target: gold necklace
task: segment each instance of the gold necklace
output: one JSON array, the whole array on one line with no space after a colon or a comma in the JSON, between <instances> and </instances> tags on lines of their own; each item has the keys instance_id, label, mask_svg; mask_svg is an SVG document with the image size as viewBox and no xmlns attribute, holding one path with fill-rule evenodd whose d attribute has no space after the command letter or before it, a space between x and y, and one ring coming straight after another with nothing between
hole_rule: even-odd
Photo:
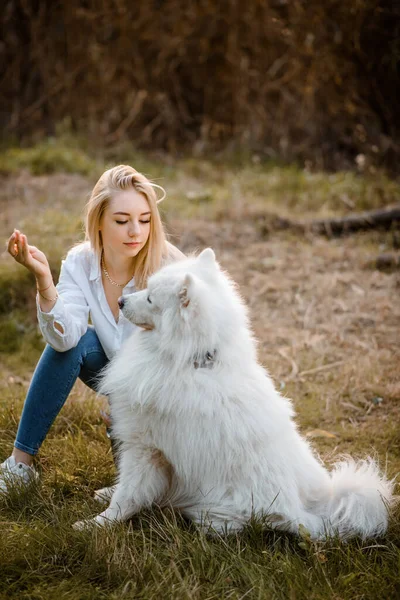
<instances>
[{"instance_id":1,"label":"gold necklace","mask_svg":"<svg viewBox=\"0 0 400 600\"><path fill-rule=\"evenodd\" d=\"M124 284L120 284L114 281L110 276L105 266L104 258L104 254L102 251L101 259L101 263L102 269L105 275L112 285L122 288L124 288L129 282L132 278L132 277L125 283Z\"/></svg>"}]
</instances>

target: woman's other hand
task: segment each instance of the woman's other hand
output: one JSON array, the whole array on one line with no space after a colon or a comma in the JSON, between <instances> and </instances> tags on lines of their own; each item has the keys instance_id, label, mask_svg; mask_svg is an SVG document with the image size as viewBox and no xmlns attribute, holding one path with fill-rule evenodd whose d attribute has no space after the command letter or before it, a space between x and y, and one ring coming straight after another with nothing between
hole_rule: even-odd
<instances>
[{"instance_id":1,"label":"woman's other hand","mask_svg":"<svg viewBox=\"0 0 400 600\"><path fill-rule=\"evenodd\" d=\"M34 274L38 280L45 280L48 276L51 277L51 273L48 261L44 253L34 246L28 245L27 237L18 230L14 230L14 232L9 239L7 243L7 249L9 253L17 262L25 267Z\"/></svg>"}]
</instances>

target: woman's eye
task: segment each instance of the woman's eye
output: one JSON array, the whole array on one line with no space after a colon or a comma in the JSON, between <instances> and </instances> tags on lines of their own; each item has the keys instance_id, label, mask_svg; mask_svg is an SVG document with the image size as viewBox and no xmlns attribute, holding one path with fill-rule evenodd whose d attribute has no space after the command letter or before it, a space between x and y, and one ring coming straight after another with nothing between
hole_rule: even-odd
<instances>
[{"instance_id":1,"label":"woman's eye","mask_svg":"<svg viewBox=\"0 0 400 600\"><path fill-rule=\"evenodd\" d=\"M150 298L150 295L149 297L148 295L147 300L151 305L152 303L152 302Z\"/></svg>"},{"instance_id":2,"label":"woman's eye","mask_svg":"<svg viewBox=\"0 0 400 600\"><path fill-rule=\"evenodd\" d=\"M139 222L143 224L151 223L150 222L150 220L140 220ZM125 224L129 221L118 221L117 219L116 223L119 224Z\"/></svg>"}]
</instances>

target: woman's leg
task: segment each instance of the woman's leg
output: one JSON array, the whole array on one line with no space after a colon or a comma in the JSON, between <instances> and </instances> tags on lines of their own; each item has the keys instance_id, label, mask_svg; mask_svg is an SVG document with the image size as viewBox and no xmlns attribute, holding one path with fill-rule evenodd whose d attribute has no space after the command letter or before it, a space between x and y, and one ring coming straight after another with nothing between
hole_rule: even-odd
<instances>
[{"instance_id":1,"label":"woman's leg","mask_svg":"<svg viewBox=\"0 0 400 600\"><path fill-rule=\"evenodd\" d=\"M14 445L15 446L16 460L21 460L22 452L32 457L36 455L50 428L65 402L78 376L90 387L94 388L99 371L107 364L108 360L93 328L89 327L87 331L82 337L76 347L61 353L47 345L38 363L33 376L24 405ZM32 460L26 463L31 464Z\"/></svg>"}]
</instances>

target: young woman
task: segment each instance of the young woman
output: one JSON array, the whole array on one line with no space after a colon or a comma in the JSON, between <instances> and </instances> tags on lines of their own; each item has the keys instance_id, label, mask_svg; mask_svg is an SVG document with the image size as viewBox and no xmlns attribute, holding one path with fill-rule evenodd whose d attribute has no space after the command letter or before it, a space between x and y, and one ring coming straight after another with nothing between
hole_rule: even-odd
<instances>
[{"instance_id":1,"label":"young woman","mask_svg":"<svg viewBox=\"0 0 400 600\"><path fill-rule=\"evenodd\" d=\"M33 466L33 460L78 377L94 390L96 376L136 327L125 319L119 310L118 299L122 294L128 294L145 287L148 277L166 263L183 258L183 254L166 240L157 205L156 185L130 166L120 165L104 172L94 187L86 208L86 241L72 248L62 262L58 285L54 285L47 258L39 249L28 244L26 235L16 229L8 241L8 251L14 259L35 275L37 286L37 310L39 325L47 344L34 372L24 405L12 454L0 466L0 490L7 491L7 481L14 479L27 483L39 476ZM92 325L87 324L90 315Z\"/></svg>"}]
</instances>

